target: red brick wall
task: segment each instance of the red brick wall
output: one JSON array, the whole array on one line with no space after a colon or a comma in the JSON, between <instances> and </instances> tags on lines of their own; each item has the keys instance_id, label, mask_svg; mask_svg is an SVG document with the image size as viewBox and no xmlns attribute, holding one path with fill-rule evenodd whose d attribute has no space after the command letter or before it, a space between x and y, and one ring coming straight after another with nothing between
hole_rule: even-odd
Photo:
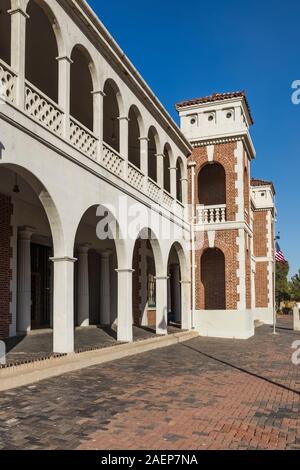
<instances>
[{"instance_id":1,"label":"red brick wall","mask_svg":"<svg viewBox=\"0 0 300 470\"><path fill-rule=\"evenodd\" d=\"M255 283L256 299L256 308L264 308L268 307L268 298L269 294L268 289L268 262L257 262L256 265Z\"/></svg>"},{"instance_id":2,"label":"red brick wall","mask_svg":"<svg viewBox=\"0 0 300 470\"><path fill-rule=\"evenodd\" d=\"M235 185L237 179L237 175L235 171L236 159L234 153L237 147L237 143L227 143L223 144L219 144L214 146L214 163L218 163L222 165L225 171L226 177L226 193L227 215L227 221L235 221L237 209L236 202L237 192ZM197 165L196 170L195 200L198 205L198 177L201 170L208 162L207 147L198 147L193 150L192 154L189 158L190 161L195 161ZM191 184L189 184L189 201L191 201Z\"/></svg>"},{"instance_id":3,"label":"red brick wall","mask_svg":"<svg viewBox=\"0 0 300 470\"><path fill-rule=\"evenodd\" d=\"M11 300L10 283L12 276L10 265L10 261L12 256L11 243L10 243L12 231L10 223L11 223L12 207L10 199L5 196L0 194L0 338L2 339L9 336L9 327L11 320L10 304Z\"/></svg>"},{"instance_id":4,"label":"red brick wall","mask_svg":"<svg viewBox=\"0 0 300 470\"><path fill-rule=\"evenodd\" d=\"M255 211L254 214L253 230L254 234L254 256L259 257L267 257L267 211Z\"/></svg>"},{"instance_id":5,"label":"red brick wall","mask_svg":"<svg viewBox=\"0 0 300 470\"><path fill-rule=\"evenodd\" d=\"M237 262L238 247L236 241L238 234L238 230L232 230L228 231L220 231L216 232L215 243L215 247L221 250L225 257L225 304L227 310L233 310L237 308L237 303L239 300L239 296L237 293L237 289L238 281L237 277L238 261ZM201 259L202 255L209 247L207 234L205 232L204 241L202 249L198 250L196 254L196 262L197 266L196 273L196 309L201 310L205 309L205 289L202 281L203 277L201 270Z\"/></svg>"}]
</instances>

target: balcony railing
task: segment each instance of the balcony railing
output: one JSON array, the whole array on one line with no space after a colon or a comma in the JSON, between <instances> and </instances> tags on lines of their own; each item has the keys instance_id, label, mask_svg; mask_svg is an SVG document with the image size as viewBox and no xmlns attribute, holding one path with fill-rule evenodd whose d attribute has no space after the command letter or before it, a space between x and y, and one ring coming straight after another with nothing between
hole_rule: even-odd
<instances>
[{"instance_id":1,"label":"balcony railing","mask_svg":"<svg viewBox=\"0 0 300 470\"><path fill-rule=\"evenodd\" d=\"M136 167L136 166L129 162L128 163L128 183L130 184L137 189L143 191L144 189L144 175L141 170Z\"/></svg>"},{"instance_id":2,"label":"balcony railing","mask_svg":"<svg viewBox=\"0 0 300 470\"><path fill-rule=\"evenodd\" d=\"M161 195L161 189L157 183L150 178L148 176L148 196L155 201L155 202L160 203Z\"/></svg>"},{"instance_id":3,"label":"balcony railing","mask_svg":"<svg viewBox=\"0 0 300 470\"><path fill-rule=\"evenodd\" d=\"M61 136L62 134L62 121L64 113L58 106L58 105L32 84L27 81L25 83L25 111L32 117L48 128L52 131Z\"/></svg>"},{"instance_id":4,"label":"balcony railing","mask_svg":"<svg viewBox=\"0 0 300 470\"><path fill-rule=\"evenodd\" d=\"M96 159L97 155L97 144L98 140L91 131L82 124L75 119L76 118L70 117L70 141L72 145L88 155L90 157Z\"/></svg>"},{"instance_id":5,"label":"balcony railing","mask_svg":"<svg viewBox=\"0 0 300 470\"><path fill-rule=\"evenodd\" d=\"M226 222L226 204L224 205L201 206L200 205L197 209L198 219L198 223L201 224L215 224L222 223Z\"/></svg>"},{"instance_id":6,"label":"balcony railing","mask_svg":"<svg viewBox=\"0 0 300 470\"><path fill-rule=\"evenodd\" d=\"M16 79L17 75L11 68L0 59L0 99L5 100L9 100L7 101L13 102L15 101Z\"/></svg>"},{"instance_id":7,"label":"balcony railing","mask_svg":"<svg viewBox=\"0 0 300 470\"><path fill-rule=\"evenodd\" d=\"M124 160L118 152L112 148L107 144L103 142L103 147L102 160L101 162L106 169L113 173L117 176L122 177L123 173L124 164Z\"/></svg>"},{"instance_id":8,"label":"balcony railing","mask_svg":"<svg viewBox=\"0 0 300 470\"><path fill-rule=\"evenodd\" d=\"M174 199L172 195L167 191L163 190L158 184L146 175L138 168L130 162L126 163L125 159L114 149L103 141L101 149L99 139L94 133L73 117L68 115L59 105L34 85L27 80L23 83L24 99L19 105L19 93L17 97L17 84L19 77L12 69L11 67L0 59L0 100L8 101L21 108L29 116L35 121L69 143L74 147L97 162L116 176L124 180L133 187L145 194L156 203L160 204L178 216L183 218L184 210L184 206Z\"/></svg>"},{"instance_id":9,"label":"balcony railing","mask_svg":"<svg viewBox=\"0 0 300 470\"><path fill-rule=\"evenodd\" d=\"M163 193L163 204L168 207L171 208L174 202L174 200L170 193L168 191L164 190Z\"/></svg>"}]
</instances>

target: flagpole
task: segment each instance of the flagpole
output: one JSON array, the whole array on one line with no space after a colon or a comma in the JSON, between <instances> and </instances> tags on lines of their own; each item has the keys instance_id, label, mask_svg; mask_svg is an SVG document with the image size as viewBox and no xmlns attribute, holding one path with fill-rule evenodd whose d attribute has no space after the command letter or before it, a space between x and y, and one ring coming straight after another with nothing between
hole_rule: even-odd
<instances>
[{"instance_id":1,"label":"flagpole","mask_svg":"<svg viewBox=\"0 0 300 470\"><path fill-rule=\"evenodd\" d=\"M276 326L277 322L277 318L276 299L276 245L278 239L279 241L280 237L280 233L278 233L278 234L274 239L274 299L273 318L273 335L277 335Z\"/></svg>"}]
</instances>

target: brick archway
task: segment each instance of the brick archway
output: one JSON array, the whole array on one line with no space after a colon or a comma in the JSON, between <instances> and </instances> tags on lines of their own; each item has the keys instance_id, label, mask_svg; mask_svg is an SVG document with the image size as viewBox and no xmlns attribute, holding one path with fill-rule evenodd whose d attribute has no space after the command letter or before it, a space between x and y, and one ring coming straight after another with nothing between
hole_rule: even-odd
<instances>
[{"instance_id":1,"label":"brick archway","mask_svg":"<svg viewBox=\"0 0 300 470\"><path fill-rule=\"evenodd\" d=\"M201 258L201 279L204 289L204 306L205 310L226 310L225 277L225 257L222 251L216 248L210 248L205 250Z\"/></svg>"}]
</instances>

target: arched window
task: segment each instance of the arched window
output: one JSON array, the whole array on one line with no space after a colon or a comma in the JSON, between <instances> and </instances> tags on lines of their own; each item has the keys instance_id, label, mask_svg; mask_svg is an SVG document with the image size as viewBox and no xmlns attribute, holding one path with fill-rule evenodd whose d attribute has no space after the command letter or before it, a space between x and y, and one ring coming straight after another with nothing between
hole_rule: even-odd
<instances>
[{"instance_id":1,"label":"arched window","mask_svg":"<svg viewBox=\"0 0 300 470\"><path fill-rule=\"evenodd\" d=\"M225 258L223 253L221 250L213 248L214 249L207 249L203 254L201 258L201 280L204 290L204 306L205 310L226 310L225 279Z\"/></svg>"},{"instance_id":2,"label":"arched window","mask_svg":"<svg viewBox=\"0 0 300 470\"><path fill-rule=\"evenodd\" d=\"M198 187L199 203L206 206L219 205L226 204L226 180L225 171L222 165L216 163L208 164L203 167L199 174L198 181Z\"/></svg>"},{"instance_id":3,"label":"arched window","mask_svg":"<svg viewBox=\"0 0 300 470\"><path fill-rule=\"evenodd\" d=\"M119 121L120 113L118 101L117 96L118 90L115 84L109 79L105 84L104 89L104 99L103 110L104 114L103 119L103 140L111 147L118 152L120 152L120 128Z\"/></svg>"},{"instance_id":4,"label":"arched window","mask_svg":"<svg viewBox=\"0 0 300 470\"><path fill-rule=\"evenodd\" d=\"M128 136L128 158L129 162L136 166L138 169L141 165L141 156L140 133L140 128L138 120L138 110L132 105L129 112L129 122L128 127L129 125Z\"/></svg>"},{"instance_id":5,"label":"arched window","mask_svg":"<svg viewBox=\"0 0 300 470\"><path fill-rule=\"evenodd\" d=\"M166 143L164 150L164 189L170 193L171 192L170 173L170 149L168 145Z\"/></svg>"},{"instance_id":6,"label":"arched window","mask_svg":"<svg viewBox=\"0 0 300 470\"><path fill-rule=\"evenodd\" d=\"M1 0L0 15L0 58L10 66L11 60L11 17L7 10L10 10L10 0Z\"/></svg>"},{"instance_id":7,"label":"arched window","mask_svg":"<svg viewBox=\"0 0 300 470\"><path fill-rule=\"evenodd\" d=\"M54 20L50 17L50 13L43 8L34 0L30 0L27 10L28 17L26 25L26 58L25 71L26 79L53 100L58 102L58 48L55 34L52 25Z\"/></svg>"},{"instance_id":8,"label":"arched window","mask_svg":"<svg viewBox=\"0 0 300 470\"><path fill-rule=\"evenodd\" d=\"M156 136L156 132L154 128L150 128L148 135L148 175L153 181L157 182L157 153Z\"/></svg>"},{"instance_id":9,"label":"arched window","mask_svg":"<svg viewBox=\"0 0 300 470\"><path fill-rule=\"evenodd\" d=\"M91 62L91 60L88 54L82 46L75 46L72 52L71 57L72 62L71 67L70 92L70 112L72 116L90 130L93 131L93 97L92 93L93 89L93 82L89 66Z\"/></svg>"},{"instance_id":10,"label":"arched window","mask_svg":"<svg viewBox=\"0 0 300 470\"><path fill-rule=\"evenodd\" d=\"M176 197L178 201L183 202L182 183L182 166L183 164L180 158L177 159L176 168Z\"/></svg>"}]
</instances>

